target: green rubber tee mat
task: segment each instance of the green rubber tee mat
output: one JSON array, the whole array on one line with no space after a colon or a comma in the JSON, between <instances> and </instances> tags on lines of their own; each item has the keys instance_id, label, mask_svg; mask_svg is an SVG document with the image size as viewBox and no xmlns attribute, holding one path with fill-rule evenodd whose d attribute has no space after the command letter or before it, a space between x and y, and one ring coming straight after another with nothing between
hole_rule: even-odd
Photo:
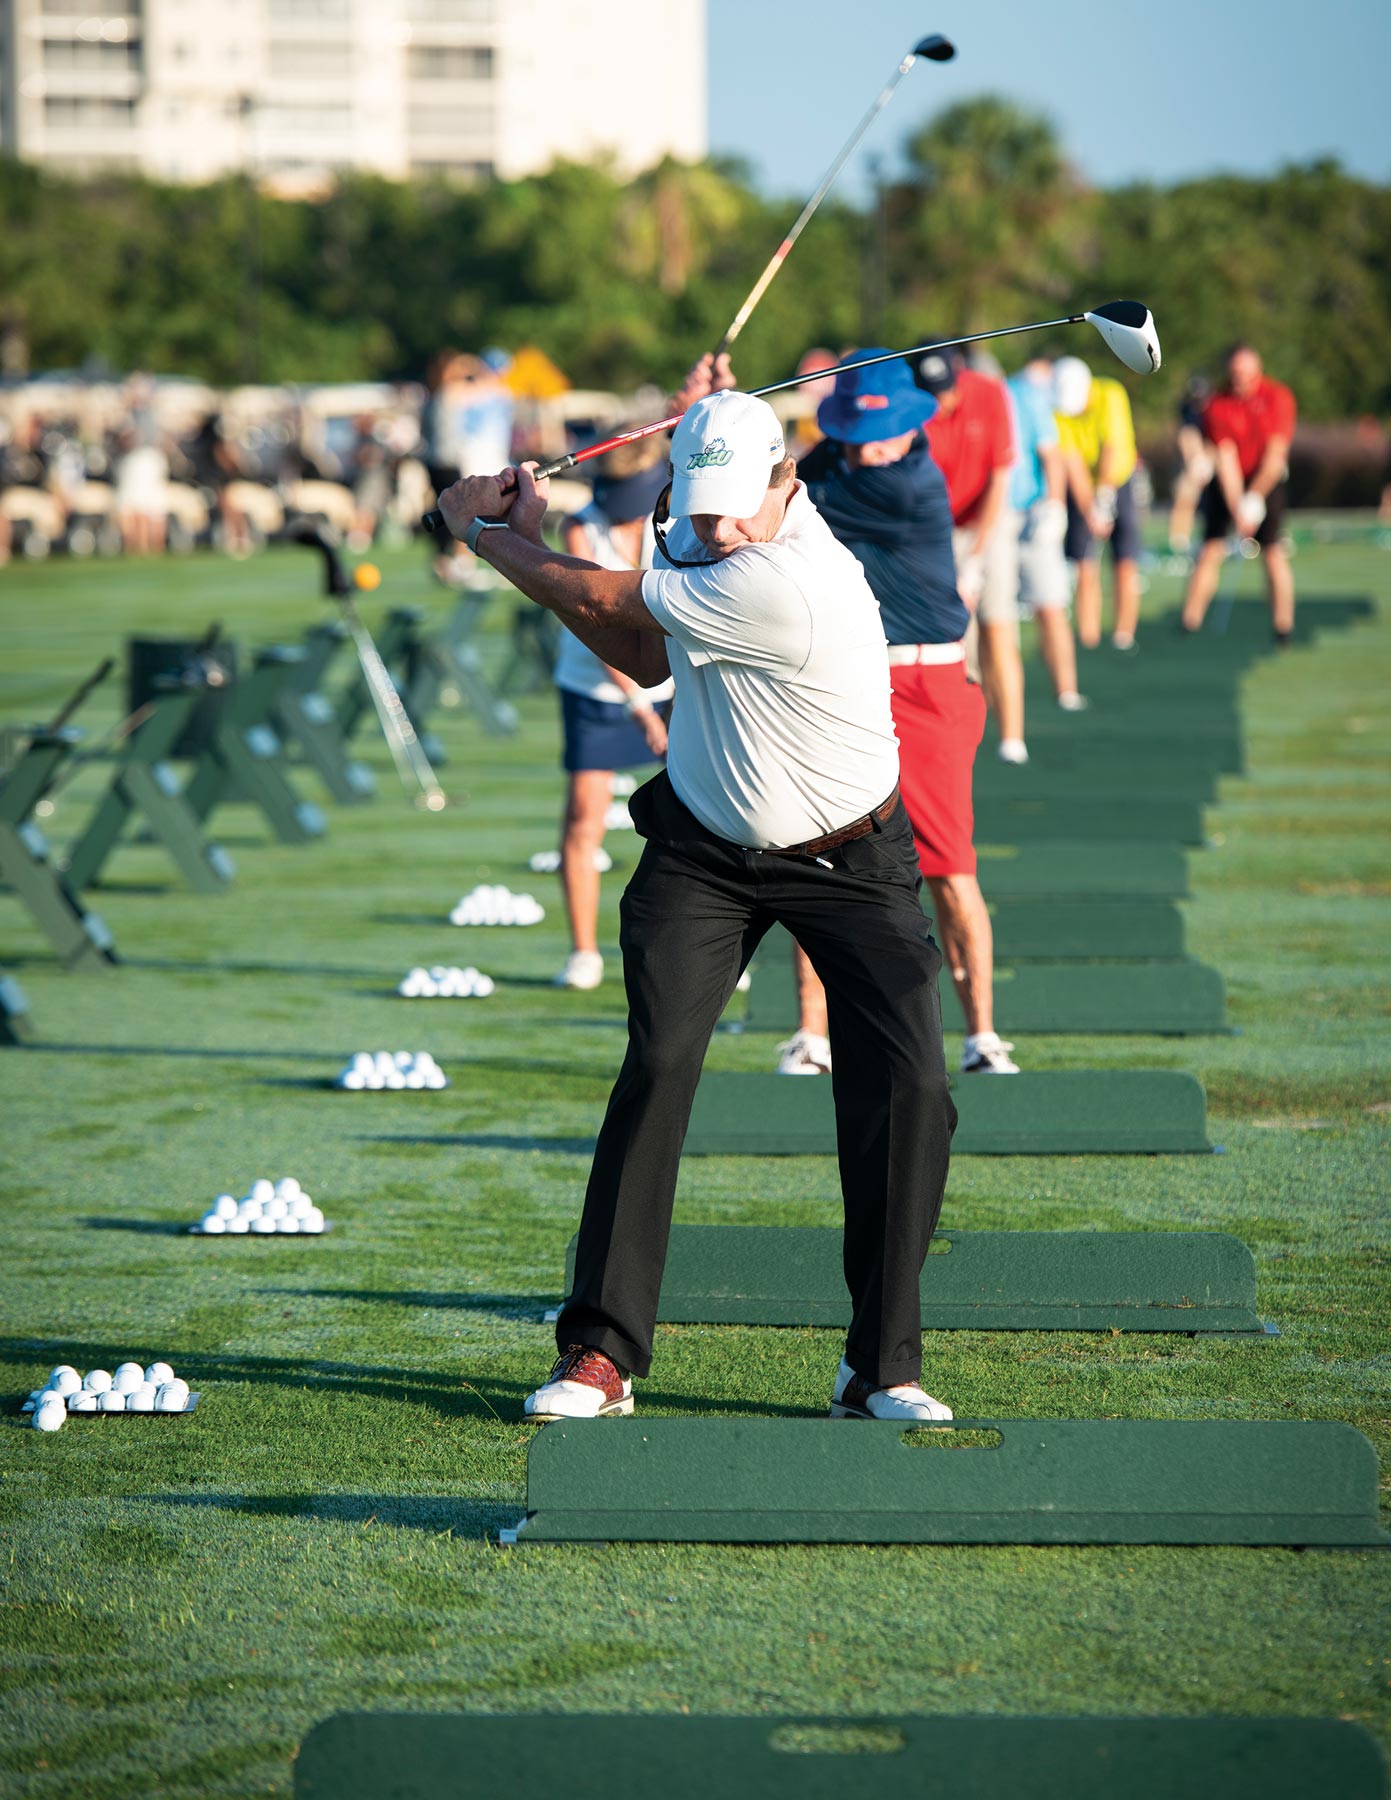
<instances>
[{"instance_id":1,"label":"green rubber tee mat","mask_svg":"<svg viewBox=\"0 0 1391 1800\"><path fill-rule=\"evenodd\" d=\"M953 1143L953 1154L1046 1154L1206 1152L1212 1150L1206 1136L1205 1093L1197 1080L1186 1072L1165 1070L1080 1070L1023 1073L1006 1078L965 1076L952 1087L959 1120ZM831 1079L707 1071L697 1088L684 1154L835 1154L836 1132Z\"/></svg>"},{"instance_id":2,"label":"green rubber tee mat","mask_svg":"<svg viewBox=\"0 0 1391 1800\"><path fill-rule=\"evenodd\" d=\"M1033 842L1017 846L995 845L977 834L978 877L987 901L1007 897L1068 898L1183 898L1189 893L1186 850L1178 844L1139 840Z\"/></svg>"},{"instance_id":3,"label":"green rubber tee mat","mask_svg":"<svg viewBox=\"0 0 1391 1800\"><path fill-rule=\"evenodd\" d=\"M823 1418L641 1418L546 1424L532 1438L527 1457L527 1510L514 1539L577 1541L935 1543L1078 1543L1372 1546L1391 1543L1378 1526L1376 1452L1354 1427L1333 1421L969 1420L931 1427Z\"/></svg>"},{"instance_id":4,"label":"green rubber tee mat","mask_svg":"<svg viewBox=\"0 0 1391 1800\"><path fill-rule=\"evenodd\" d=\"M678 1714L424 1714L401 1712L338 1714L311 1729L294 1763L295 1800L615 1800L616 1794L663 1800L1157 1800L1220 1795L1222 1800L1305 1800L1320 1794L1339 1800L1383 1800L1386 1769L1379 1747L1364 1727L1350 1722L1310 1719L1143 1719L915 1716L896 1718L703 1717Z\"/></svg>"},{"instance_id":5,"label":"green rubber tee mat","mask_svg":"<svg viewBox=\"0 0 1391 1800\"><path fill-rule=\"evenodd\" d=\"M1000 1034L1055 1033L1196 1035L1228 1032L1223 984L1217 970L1197 962L1038 963L995 969L994 1004ZM785 1033L797 1029L798 1011L790 944L784 932L770 950L766 941L751 976L745 1018L746 1030ZM966 1028L957 992L945 977L939 983L944 1030L961 1033Z\"/></svg>"},{"instance_id":6,"label":"green rubber tee mat","mask_svg":"<svg viewBox=\"0 0 1391 1800\"><path fill-rule=\"evenodd\" d=\"M1252 1252L1235 1237L1213 1233L1006 1232L937 1230L919 1282L924 1330L1103 1330L1266 1335L1256 1312L1256 1273ZM842 1233L832 1228L676 1225L672 1228L657 1317L667 1323L848 1327L852 1315L842 1269ZM574 1239L567 1250L566 1292L573 1286Z\"/></svg>"},{"instance_id":7,"label":"green rubber tee mat","mask_svg":"<svg viewBox=\"0 0 1391 1800\"><path fill-rule=\"evenodd\" d=\"M1095 759L1083 759L1075 765L1040 767L1033 762L1020 766L1002 763L996 756L981 754L973 769L973 793L978 807L986 800L1005 798L1068 800L1085 806L1093 801L1176 801L1198 806L1214 802L1217 796L1218 776L1212 769L1157 764L1097 767Z\"/></svg>"},{"instance_id":8,"label":"green rubber tee mat","mask_svg":"<svg viewBox=\"0 0 1391 1800\"><path fill-rule=\"evenodd\" d=\"M1081 793L1064 797L1013 797L987 793L976 795L974 835L984 841L1015 843L1064 839L1076 841L1134 839L1198 846L1205 842L1202 807L1184 799L1161 798L1150 794L1098 799Z\"/></svg>"},{"instance_id":9,"label":"green rubber tee mat","mask_svg":"<svg viewBox=\"0 0 1391 1800\"><path fill-rule=\"evenodd\" d=\"M1185 952L1184 916L1173 902L1160 900L1001 900L987 903L992 919L995 955L1001 962L1111 959L1128 962L1183 959Z\"/></svg>"},{"instance_id":10,"label":"green rubber tee mat","mask_svg":"<svg viewBox=\"0 0 1391 1800\"><path fill-rule=\"evenodd\" d=\"M1032 719L1026 726L1031 769L1107 767L1116 772L1133 769L1156 780L1169 772L1190 769L1225 774L1239 774L1244 766L1239 745L1230 738L1190 734L1177 725L1162 733L1138 734L1128 729L1121 715L1114 715L1107 730L1064 735L1034 730ZM997 739L989 733L978 755L978 762L996 756Z\"/></svg>"}]
</instances>

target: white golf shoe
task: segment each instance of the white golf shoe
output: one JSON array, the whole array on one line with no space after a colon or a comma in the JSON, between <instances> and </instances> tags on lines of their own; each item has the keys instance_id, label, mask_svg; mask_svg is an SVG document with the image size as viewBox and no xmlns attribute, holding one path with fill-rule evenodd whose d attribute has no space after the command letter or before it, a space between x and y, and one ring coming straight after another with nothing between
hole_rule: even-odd
<instances>
[{"instance_id":1,"label":"white golf shoe","mask_svg":"<svg viewBox=\"0 0 1391 1800\"><path fill-rule=\"evenodd\" d=\"M1001 1039L992 1031L967 1036L964 1042L960 1068L962 1074L1012 1075L1021 1072L1009 1054L1015 1047L1012 1043Z\"/></svg>"},{"instance_id":2,"label":"white golf shoe","mask_svg":"<svg viewBox=\"0 0 1391 1800\"><path fill-rule=\"evenodd\" d=\"M928 1394L916 1383L877 1387L860 1377L843 1358L835 1382L830 1410L830 1418L855 1418L888 1420L905 1424L951 1421L953 1417L951 1409Z\"/></svg>"},{"instance_id":3,"label":"white golf shoe","mask_svg":"<svg viewBox=\"0 0 1391 1800\"><path fill-rule=\"evenodd\" d=\"M554 985L561 988L583 991L590 991L600 986L603 980L604 964L602 955L597 951L576 950L570 954L561 972L556 976Z\"/></svg>"},{"instance_id":4,"label":"white golf shoe","mask_svg":"<svg viewBox=\"0 0 1391 1800\"><path fill-rule=\"evenodd\" d=\"M832 1066L831 1052L828 1038L805 1030L800 1030L778 1047L779 1059L776 1072L785 1075L813 1075L830 1074Z\"/></svg>"},{"instance_id":5,"label":"white golf shoe","mask_svg":"<svg viewBox=\"0 0 1391 1800\"><path fill-rule=\"evenodd\" d=\"M569 1345L557 1358L545 1382L524 1399L525 1416L538 1422L582 1419L631 1414L634 1406L631 1381L605 1353L588 1346Z\"/></svg>"}]
</instances>

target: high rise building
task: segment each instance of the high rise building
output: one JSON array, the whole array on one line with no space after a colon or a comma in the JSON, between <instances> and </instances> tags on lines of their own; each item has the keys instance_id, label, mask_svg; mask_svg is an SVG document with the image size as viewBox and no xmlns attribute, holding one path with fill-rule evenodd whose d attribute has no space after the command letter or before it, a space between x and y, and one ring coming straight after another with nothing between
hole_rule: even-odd
<instances>
[{"instance_id":1,"label":"high rise building","mask_svg":"<svg viewBox=\"0 0 1391 1800\"><path fill-rule=\"evenodd\" d=\"M621 170L635 170L667 154L696 160L706 151L706 32L703 0L320 0L0 0L0 151L75 174L132 168L164 181L197 182L239 169L277 187L315 189L345 170L368 170L396 178L430 174L461 179L511 178L543 169L559 155L580 161L609 154Z\"/></svg>"}]
</instances>

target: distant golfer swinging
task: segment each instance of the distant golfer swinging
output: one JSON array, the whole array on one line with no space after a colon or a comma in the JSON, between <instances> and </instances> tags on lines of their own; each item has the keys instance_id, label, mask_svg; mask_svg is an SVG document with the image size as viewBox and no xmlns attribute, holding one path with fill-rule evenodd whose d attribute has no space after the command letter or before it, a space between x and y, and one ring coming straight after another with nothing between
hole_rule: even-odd
<instances>
[{"instance_id":1,"label":"distant golfer swinging","mask_svg":"<svg viewBox=\"0 0 1391 1800\"><path fill-rule=\"evenodd\" d=\"M956 1114L947 1088L936 987L942 961L920 907L913 833L900 800L886 642L878 608L857 558L834 539L787 458L777 417L761 399L726 390L691 406L673 434L668 567L618 573L551 552L540 539L546 498L529 471L459 482L440 497L449 528L532 599L552 611L607 663L648 688L671 674L676 684L666 769L635 794L629 807L646 847L622 901L621 942L629 1007L629 1046L599 1135L580 1228L574 1282L557 1327L558 1361L525 1406L532 1419L577 1419L633 1410L631 1376L648 1374L681 1146L708 1041L743 969L768 928L781 921L805 949L826 987L845 1217L845 1269L853 1317L831 1398L831 1416L919 1421L950 1418L950 1409L922 1391L919 1277L943 1195Z\"/></svg>"}]
</instances>

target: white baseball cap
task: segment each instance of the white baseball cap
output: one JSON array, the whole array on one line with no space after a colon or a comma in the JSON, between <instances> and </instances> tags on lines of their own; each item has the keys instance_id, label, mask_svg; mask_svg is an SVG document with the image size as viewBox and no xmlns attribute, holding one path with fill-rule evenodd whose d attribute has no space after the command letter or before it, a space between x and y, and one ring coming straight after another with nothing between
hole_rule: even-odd
<instances>
[{"instance_id":1,"label":"white baseball cap","mask_svg":"<svg viewBox=\"0 0 1391 1800\"><path fill-rule=\"evenodd\" d=\"M1059 359L1054 368L1054 407L1059 414L1069 417L1080 415L1087 406L1090 396L1092 376L1088 365L1079 358L1070 356Z\"/></svg>"},{"instance_id":2,"label":"white baseball cap","mask_svg":"<svg viewBox=\"0 0 1391 1800\"><path fill-rule=\"evenodd\" d=\"M750 518L764 502L772 468L786 457L783 434L775 412L764 400L733 390L724 390L698 401L683 415L672 437L671 456L673 475L669 512L674 516L708 515L717 517Z\"/></svg>"}]
</instances>

